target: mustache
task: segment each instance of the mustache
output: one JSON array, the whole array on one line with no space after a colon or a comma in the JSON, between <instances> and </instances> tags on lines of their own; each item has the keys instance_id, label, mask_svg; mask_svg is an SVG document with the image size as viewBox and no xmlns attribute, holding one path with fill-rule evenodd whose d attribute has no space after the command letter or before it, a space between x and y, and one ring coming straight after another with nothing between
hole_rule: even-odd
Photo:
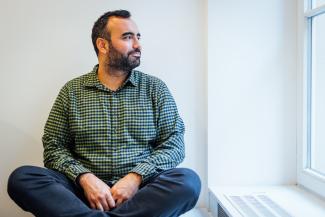
<instances>
[{"instance_id":1,"label":"mustache","mask_svg":"<svg viewBox=\"0 0 325 217\"><path fill-rule=\"evenodd\" d=\"M138 48L134 49L134 50L129 52L128 55L128 56L134 53L140 53L141 55L141 50Z\"/></svg>"}]
</instances>

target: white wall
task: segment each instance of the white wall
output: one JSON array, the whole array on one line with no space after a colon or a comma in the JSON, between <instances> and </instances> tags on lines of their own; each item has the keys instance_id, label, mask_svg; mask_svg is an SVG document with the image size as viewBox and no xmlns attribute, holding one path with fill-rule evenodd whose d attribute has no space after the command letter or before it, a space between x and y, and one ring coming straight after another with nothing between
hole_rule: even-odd
<instances>
[{"instance_id":1,"label":"white wall","mask_svg":"<svg viewBox=\"0 0 325 217\"><path fill-rule=\"evenodd\" d=\"M186 159L182 165L197 170L206 188L206 98L205 29L205 8L204 1L197 0L141 1L128 0L122 1L103 1L80 0L60 1L38 0L22 1L2 0L0 10L0 39L0 64L1 68L0 77L0 145L0 216L21 217L32 215L23 212L10 200L6 192L7 177L13 169L23 164L42 165L42 149L41 138L45 122L53 102L63 84L71 79L89 71L97 61L90 38L90 32L94 21L107 10L124 9L130 10L142 33L143 57L142 64L139 69L145 72L159 77L165 81L175 97L178 107L187 127L185 139L186 145ZM199 203L200 207L204 205L204 194Z\"/></svg>"},{"instance_id":2,"label":"white wall","mask_svg":"<svg viewBox=\"0 0 325 217\"><path fill-rule=\"evenodd\" d=\"M208 129L208 180L209 186L227 185L248 185L287 184L296 182L296 60L296 1L292 0L250 0L246 1L226 0L208 0Z\"/></svg>"}]
</instances>

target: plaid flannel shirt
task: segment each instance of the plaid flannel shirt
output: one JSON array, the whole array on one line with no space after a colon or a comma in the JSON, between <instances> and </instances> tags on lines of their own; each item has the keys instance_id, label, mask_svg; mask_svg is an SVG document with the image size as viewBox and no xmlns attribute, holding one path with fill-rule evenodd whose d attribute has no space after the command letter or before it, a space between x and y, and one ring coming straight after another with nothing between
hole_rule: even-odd
<instances>
[{"instance_id":1,"label":"plaid flannel shirt","mask_svg":"<svg viewBox=\"0 0 325 217\"><path fill-rule=\"evenodd\" d=\"M44 166L59 171L74 181L80 174L91 172L103 180L113 184L128 173L133 172L141 175L144 182L161 171L176 167L184 158L184 124L178 113L175 102L166 85L157 78L135 70L131 72L128 78L118 90L112 91L99 82L97 74L98 66L97 64L91 72L68 82L61 90L52 108L44 129L44 134L42 138L44 149Z\"/></svg>"}]
</instances>

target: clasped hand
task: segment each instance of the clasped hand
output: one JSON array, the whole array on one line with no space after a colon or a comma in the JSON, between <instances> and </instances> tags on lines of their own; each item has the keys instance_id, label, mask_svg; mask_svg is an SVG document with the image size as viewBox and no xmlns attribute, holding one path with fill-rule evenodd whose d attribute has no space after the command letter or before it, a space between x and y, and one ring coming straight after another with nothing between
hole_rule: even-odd
<instances>
[{"instance_id":1,"label":"clasped hand","mask_svg":"<svg viewBox=\"0 0 325 217\"><path fill-rule=\"evenodd\" d=\"M97 209L103 211L107 211L120 205L125 201L133 197L138 190L141 183L141 176L135 173L130 173L125 176L121 179L111 188L105 183L93 174L91 173L87 173L81 175L79 179L79 183L83 189L86 197L92 209Z\"/></svg>"}]
</instances>

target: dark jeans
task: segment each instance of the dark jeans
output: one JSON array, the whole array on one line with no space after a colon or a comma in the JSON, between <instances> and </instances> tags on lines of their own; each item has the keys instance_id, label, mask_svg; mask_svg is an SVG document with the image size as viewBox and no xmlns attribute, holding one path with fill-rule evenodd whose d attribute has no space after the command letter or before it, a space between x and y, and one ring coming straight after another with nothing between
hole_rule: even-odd
<instances>
[{"instance_id":1,"label":"dark jeans","mask_svg":"<svg viewBox=\"0 0 325 217\"><path fill-rule=\"evenodd\" d=\"M81 188L80 188L64 175L54 170L31 166L23 166L15 170L10 176L8 182L8 192L11 198L24 210L32 213L38 217L106 217L110 216L115 217L176 217L186 212L194 207L199 197L201 185L199 177L194 171L184 168L177 168L165 171L156 176L145 185L141 187L134 197L124 203L120 206L110 211L104 212L90 208L88 203Z\"/></svg>"}]
</instances>

